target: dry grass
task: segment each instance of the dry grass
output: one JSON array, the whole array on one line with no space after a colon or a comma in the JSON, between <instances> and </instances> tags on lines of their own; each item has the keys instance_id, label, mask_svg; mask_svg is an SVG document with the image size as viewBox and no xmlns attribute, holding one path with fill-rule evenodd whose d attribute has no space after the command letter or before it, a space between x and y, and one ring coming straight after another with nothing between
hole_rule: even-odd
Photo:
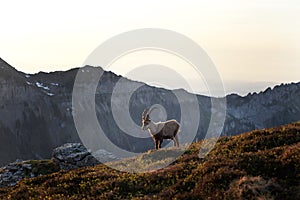
<instances>
[{"instance_id":1,"label":"dry grass","mask_svg":"<svg viewBox=\"0 0 300 200\"><path fill-rule=\"evenodd\" d=\"M135 174L116 171L101 164L94 167L87 167L69 171L62 171L31 179L22 180L16 187L0 190L0 199L116 199L296 199L300 197L300 122L265 130L259 130L232 137L224 137L219 140L213 150L203 160L198 157L201 142L193 143L187 151L177 160L166 168L152 172ZM119 166L130 167L135 166L143 168L151 162L139 163L139 158L114 163ZM148 157L153 151L140 156ZM154 162L163 162L166 157Z\"/></svg>"}]
</instances>

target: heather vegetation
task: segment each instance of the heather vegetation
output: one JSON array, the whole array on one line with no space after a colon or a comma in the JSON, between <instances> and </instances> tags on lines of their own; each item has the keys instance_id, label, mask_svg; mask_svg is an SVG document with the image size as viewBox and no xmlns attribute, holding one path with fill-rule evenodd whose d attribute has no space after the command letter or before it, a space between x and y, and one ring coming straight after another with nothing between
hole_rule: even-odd
<instances>
[{"instance_id":1,"label":"heather vegetation","mask_svg":"<svg viewBox=\"0 0 300 200\"><path fill-rule=\"evenodd\" d=\"M117 171L102 164L92 167L86 167L68 171L61 171L29 179L24 179L14 187L0 189L0 199L118 199L300 199L300 122L280 127L249 132L237 136L220 138L212 151L205 158L199 158L199 152L202 142L193 143L186 152L170 165L165 168L144 173L130 173ZM118 161L112 164L117 166L130 167L147 168L152 161L155 166L161 164L168 156L153 161L146 158L157 151L150 151L135 158ZM167 152L175 150L171 148L158 150ZM144 163L140 163L143 156Z\"/></svg>"}]
</instances>

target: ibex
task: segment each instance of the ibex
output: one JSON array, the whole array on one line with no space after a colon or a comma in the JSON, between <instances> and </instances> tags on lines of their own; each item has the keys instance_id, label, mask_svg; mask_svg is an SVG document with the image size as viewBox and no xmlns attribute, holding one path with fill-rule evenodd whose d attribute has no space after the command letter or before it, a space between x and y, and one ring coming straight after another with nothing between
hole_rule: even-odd
<instances>
[{"instance_id":1,"label":"ibex","mask_svg":"<svg viewBox=\"0 0 300 200\"><path fill-rule=\"evenodd\" d=\"M142 115L142 129L144 130L148 129L148 130L154 141L155 145L155 149L157 149L161 148L161 145L163 141L163 139L172 139L174 143L174 146L178 147L179 146L179 142L177 133L179 132L180 125L175 119L163 122L158 122L156 123L150 120L150 114L153 109L152 108L149 112L148 109L145 109Z\"/></svg>"}]
</instances>

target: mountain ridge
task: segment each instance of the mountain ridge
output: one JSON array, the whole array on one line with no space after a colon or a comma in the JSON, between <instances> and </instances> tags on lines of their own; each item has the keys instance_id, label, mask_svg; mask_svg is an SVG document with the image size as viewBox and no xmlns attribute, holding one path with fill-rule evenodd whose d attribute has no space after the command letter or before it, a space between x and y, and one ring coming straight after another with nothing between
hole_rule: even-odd
<instances>
[{"instance_id":1,"label":"mountain ridge","mask_svg":"<svg viewBox=\"0 0 300 200\"><path fill-rule=\"evenodd\" d=\"M74 124L73 117L72 92L75 78L78 70L87 70L83 73L91 73L92 67L71 69L65 72L61 71L48 73L40 72L36 74L27 74L17 71L5 61L0 60L0 70L4 68L7 73L0 73L0 118L0 165L6 164L17 159L38 159L49 158L51 150L65 143L81 142ZM191 94L183 90L179 90L185 98L180 102L174 98L173 91L154 87L119 76L111 72L104 72L97 89L95 97L96 101L97 117L110 140L123 149L135 152L144 152L153 148L152 138L136 138L126 134L120 130L114 120L111 110L111 96L117 81L122 80L130 86L142 84L141 88L134 92L130 100L130 114L135 124L140 125L142 110L154 104L160 104L164 106L169 118L180 120L180 104L189 104ZM287 85L283 84L267 90L258 94L252 94L245 97L230 95L226 96L227 104L226 118L222 135L233 135L243 132L280 125L300 120L300 83L293 83ZM194 140L203 139L207 130L212 112L211 107L211 97L196 95L199 107L200 119L200 124ZM182 133L190 133L189 127L187 123ZM180 134L181 143L186 141L185 134ZM117 109L121 108L123 104L117 104ZM169 144L164 142L163 147ZM193 122L192 117L188 120ZM128 91L124 87L124 92Z\"/></svg>"},{"instance_id":2,"label":"mountain ridge","mask_svg":"<svg viewBox=\"0 0 300 200\"><path fill-rule=\"evenodd\" d=\"M87 65L80 67L76 67L63 71L64 70L52 71L48 72L40 71L36 73L28 73L21 71L19 71L7 62L0 57L0 66L4 64L15 71L16 71L24 75L40 77L43 76L54 75L64 73L72 72L77 70L91 67L92 68L98 68L103 71L105 70L100 66L93 66ZM254 92L250 92L246 95L241 95L234 92L226 95L226 97L235 96L242 97L242 98L259 94L264 93L271 90L271 91L279 87L284 86L296 85L300 83L300 81L298 82L293 81L288 83L283 83L277 84L271 87L271 86L266 88L266 89ZM203 96L207 97L211 97L204 94L196 93L192 93L188 91L183 88L173 89L168 89L161 87L154 86L144 83L150 87L156 88L158 89L173 90L182 90L186 92L186 93ZM141 83L142 83L144 82L137 80L131 79L127 77L124 77L115 73L111 71L105 71L105 72L114 74L114 75L118 77L122 77L130 81ZM218 98L224 98L222 97L215 97Z\"/></svg>"}]
</instances>

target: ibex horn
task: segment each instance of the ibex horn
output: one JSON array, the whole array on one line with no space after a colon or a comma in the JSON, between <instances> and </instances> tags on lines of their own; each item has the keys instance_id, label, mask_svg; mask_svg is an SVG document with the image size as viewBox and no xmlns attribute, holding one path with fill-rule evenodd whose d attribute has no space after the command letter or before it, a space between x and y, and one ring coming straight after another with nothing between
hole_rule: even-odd
<instances>
[{"instance_id":1,"label":"ibex horn","mask_svg":"<svg viewBox=\"0 0 300 200\"><path fill-rule=\"evenodd\" d=\"M149 116L151 112L155 109L157 109L157 107L155 106L151 108L148 112Z\"/></svg>"},{"instance_id":2,"label":"ibex horn","mask_svg":"<svg viewBox=\"0 0 300 200\"><path fill-rule=\"evenodd\" d=\"M147 109L145 109L142 114L142 117L145 118L145 114L147 113Z\"/></svg>"}]
</instances>

